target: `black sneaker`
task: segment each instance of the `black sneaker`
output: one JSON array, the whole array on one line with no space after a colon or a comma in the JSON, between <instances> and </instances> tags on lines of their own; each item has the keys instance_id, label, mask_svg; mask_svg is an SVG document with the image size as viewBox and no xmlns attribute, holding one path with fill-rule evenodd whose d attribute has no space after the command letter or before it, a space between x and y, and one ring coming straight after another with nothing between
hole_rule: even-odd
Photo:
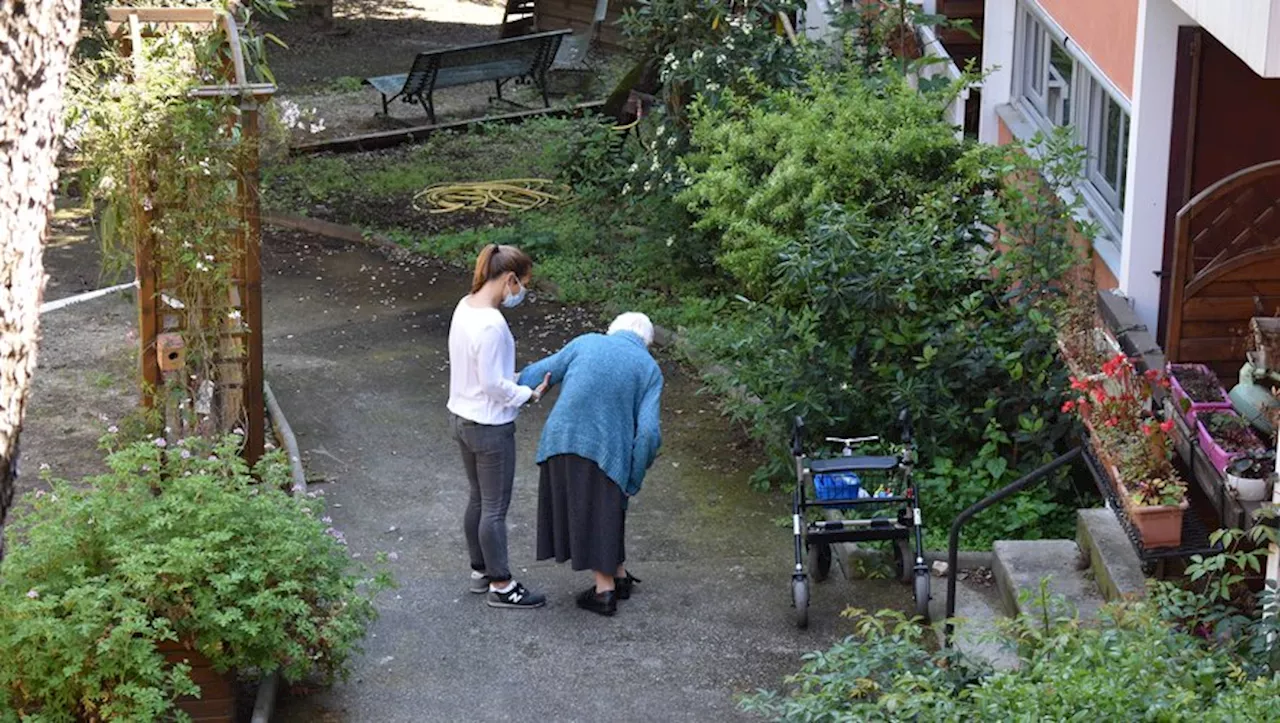
<instances>
[{"instance_id":1,"label":"black sneaker","mask_svg":"<svg viewBox=\"0 0 1280 723\"><path fill-rule=\"evenodd\" d=\"M625 577L619 578L615 577L615 585L616 595L619 600L628 600L631 596L634 585L641 582L640 578L635 577L628 571Z\"/></svg>"},{"instance_id":2,"label":"black sneaker","mask_svg":"<svg viewBox=\"0 0 1280 723\"><path fill-rule=\"evenodd\" d=\"M545 596L539 593L531 592L517 581L508 591L501 593L491 589L489 590L486 602L488 606L498 608L536 608L545 605Z\"/></svg>"},{"instance_id":3,"label":"black sneaker","mask_svg":"<svg viewBox=\"0 0 1280 723\"><path fill-rule=\"evenodd\" d=\"M617 605L617 599L615 591L596 592L595 587L591 586L578 595L577 600L578 607L604 616L612 616L616 613Z\"/></svg>"}]
</instances>

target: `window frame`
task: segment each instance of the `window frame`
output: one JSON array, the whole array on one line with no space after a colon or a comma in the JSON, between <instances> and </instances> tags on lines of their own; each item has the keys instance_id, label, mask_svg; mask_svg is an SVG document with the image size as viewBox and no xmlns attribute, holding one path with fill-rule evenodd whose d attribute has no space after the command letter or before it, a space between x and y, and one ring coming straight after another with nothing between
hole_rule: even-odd
<instances>
[{"instance_id":1,"label":"window frame","mask_svg":"<svg viewBox=\"0 0 1280 723\"><path fill-rule=\"evenodd\" d=\"M1087 155L1084 177L1078 186L1090 211L1119 247L1122 243L1122 236L1128 167L1129 132L1132 121L1131 107L1128 101L1101 71L1034 0L1017 0L1016 9L1012 99L1015 105L1038 127L1046 132L1058 127L1070 127L1076 142L1085 148ZM1071 81L1062 83L1063 90L1051 107L1048 83L1056 73L1051 62L1054 44L1073 60ZM1121 129L1116 142L1116 184L1111 184L1105 168L1107 157L1107 114L1113 105L1118 109ZM1032 82L1032 75L1040 77L1044 92L1037 93ZM1033 53L1038 51L1038 63L1028 63Z\"/></svg>"}]
</instances>

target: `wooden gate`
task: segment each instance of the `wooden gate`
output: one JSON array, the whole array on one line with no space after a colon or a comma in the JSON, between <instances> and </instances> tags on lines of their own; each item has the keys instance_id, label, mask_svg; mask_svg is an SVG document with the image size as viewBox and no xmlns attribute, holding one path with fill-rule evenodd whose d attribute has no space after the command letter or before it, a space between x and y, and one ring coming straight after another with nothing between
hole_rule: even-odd
<instances>
[{"instance_id":1,"label":"wooden gate","mask_svg":"<svg viewBox=\"0 0 1280 723\"><path fill-rule=\"evenodd\" d=\"M1165 355L1172 362L1197 362L1209 364L1226 382L1234 378L1245 360L1250 317L1280 315L1280 161L1272 161L1241 170L1218 181L1191 199L1176 215L1172 277L1170 281L1170 313Z\"/></svg>"}]
</instances>

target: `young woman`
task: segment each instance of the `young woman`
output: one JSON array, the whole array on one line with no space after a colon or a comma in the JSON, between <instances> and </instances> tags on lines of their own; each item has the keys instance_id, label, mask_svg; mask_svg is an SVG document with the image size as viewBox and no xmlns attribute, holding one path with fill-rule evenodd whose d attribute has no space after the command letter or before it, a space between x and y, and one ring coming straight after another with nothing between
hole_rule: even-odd
<instances>
[{"instance_id":1,"label":"young woman","mask_svg":"<svg viewBox=\"0 0 1280 723\"><path fill-rule=\"evenodd\" d=\"M535 388L515 383L515 343L500 307L512 308L523 302L533 269L530 257L516 247L493 244L484 249L477 260L470 294L459 301L452 318L449 339L450 367L450 391L448 405L452 431L459 444L471 491L463 523L472 567L470 592L487 595L488 606L504 608L532 608L543 606L546 598L512 579L508 562L506 514L511 501L515 467L515 420L522 405L538 401L548 385L546 379Z\"/></svg>"}]
</instances>

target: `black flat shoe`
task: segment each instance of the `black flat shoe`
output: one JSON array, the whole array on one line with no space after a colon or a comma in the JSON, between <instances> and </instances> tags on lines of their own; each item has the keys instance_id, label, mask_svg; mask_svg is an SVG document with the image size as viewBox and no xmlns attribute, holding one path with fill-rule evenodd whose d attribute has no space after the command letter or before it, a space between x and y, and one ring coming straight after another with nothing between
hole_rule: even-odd
<instances>
[{"instance_id":1,"label":"black flat shoe","mask_svg":"<svg viewBox=\"0 0 1280 723\"><path fill-rule=\"evenodd\" d=\"M617 598L614 591L608 591L601 593L597 593L593 585L578 595L577 600L577 607L605 616L612 616L616 613L617 605Z\"/></svg>"},{"instance_id":2,"label":"black flat shoe","mask_svg":"<svg viewBox=\"0 0 1280 723\"><path fill-rule=\"evenodd\" d=\"M621 600L626 600L630 598L633 590L634 585L641 582L640 578L635 577L628 571L625 577L619 578L615 577L615 586L617 598Z\"/></svg>"}]
</instances>

